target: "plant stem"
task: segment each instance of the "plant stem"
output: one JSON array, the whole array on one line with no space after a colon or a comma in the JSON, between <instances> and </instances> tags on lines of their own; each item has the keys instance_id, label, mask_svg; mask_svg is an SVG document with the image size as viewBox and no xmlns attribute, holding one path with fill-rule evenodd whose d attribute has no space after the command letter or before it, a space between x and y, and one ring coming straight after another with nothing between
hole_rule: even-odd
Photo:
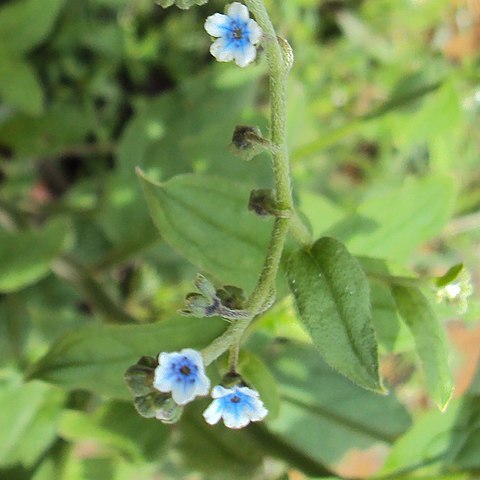
<instances>
[{"instance_id":1,"label":"plant stem","mask_svg":"<svg viewBox=\"0 0 480 480\"><path fill-rule=\"evenodd\" d=\"M269 69L271 118L271 141L274 147L272 151L272 163L277 204L279 209L293 212L293 208L289 160L286 139L286 123L287 105L286 94L288 70L282 49L267 11L262 0L244 0L247 6L264 32L264 41ZM216 359L233 345L239 345L245 331L251 322L262 309L275 287L275 283L290 222L290 218L276 218L274 224L263 267L256 286L248 301L247 308L252 314L247 318L236 320L223 334L202 351L204 361L207 365Z\"/></svg>"}]
</instances>

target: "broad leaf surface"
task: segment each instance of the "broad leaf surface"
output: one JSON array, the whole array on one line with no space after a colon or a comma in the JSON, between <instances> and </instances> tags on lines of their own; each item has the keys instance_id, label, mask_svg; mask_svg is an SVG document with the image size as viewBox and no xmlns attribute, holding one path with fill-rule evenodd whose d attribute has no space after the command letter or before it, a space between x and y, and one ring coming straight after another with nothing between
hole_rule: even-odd
<instances>
[{"instance_id":1,"label":"broad leaf surface","mask_svg":"<svg viewBox=\"0 0 480 480\"><path fill-rule=\"evenodd\" d=\"M123 381L125 370L144 355L154 356L163 351L175 351L185 348L201 349L222 333L227 325L223 320L215 318L202 319L179 317L150 325L112 326L95 325L82 328L60 337L51 347L47 354L34 365L30 373L30 377L39 378L56 384L68 389L88 389L98 394L118 398L132 398Z\"/></svg>"},{"instance_id":2,"label":"broad leaf surface","mask_svg":"<svg viewBox=\"0 0 480 480\"><path fill-rule=\"evenodd\" d=\"M329 365L359 385L374 390L382 390L378 369L377 345L373 329L368 282L359 263L346 249L341 243L331 238L325 237L316 242L309 251L301 250L290 256L287 273L290 287L294 295L301 320L312 338L313 342Z\"/></svg>"}]
</instances>

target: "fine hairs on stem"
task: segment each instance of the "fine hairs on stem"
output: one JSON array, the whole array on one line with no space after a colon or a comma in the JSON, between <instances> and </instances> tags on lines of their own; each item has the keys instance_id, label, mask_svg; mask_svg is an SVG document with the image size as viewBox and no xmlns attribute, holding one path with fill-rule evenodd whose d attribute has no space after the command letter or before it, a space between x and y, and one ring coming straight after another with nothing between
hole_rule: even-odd
<instances>
[{"instance_id":1,"label":"fine hairs on stem","mask_svg":"<svg viewBox=\"0 0 480 480\"><path fill-rule=\"evenodd\" d=\"M289 158L286 140L286 125L287 103L286 95L289 66L286 61L274 28L264 4L262 0L244 0L247 6L264 32L264 44L268 65L270 106L271 112L270 127L272 148L272 161L276 199L279 210L293 211ZM291 215L284 218L276 218L273 227L263 267L256 285L247 303L247 310L251 313L247 318L237 320L219 337L202 351L205 364L209 364L225 352L233 345L239 345L244 332L255 317L262 309L275 287L275 283L286 239L289 229ZM237 352L239 347L233 347L232 351Z\"/></svg>"}]
</instances>

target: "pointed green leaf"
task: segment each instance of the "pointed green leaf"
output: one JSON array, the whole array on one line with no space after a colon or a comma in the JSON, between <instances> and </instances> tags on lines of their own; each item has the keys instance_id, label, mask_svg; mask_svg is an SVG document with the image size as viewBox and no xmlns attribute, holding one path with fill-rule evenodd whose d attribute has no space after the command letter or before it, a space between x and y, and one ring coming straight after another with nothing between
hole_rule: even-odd
<instances>
[{"instance_id":1,"label":"pointed green leaf","mask_svg":"<svg viewBox=\"0 0 480 480\"><path fill-rule=\"evenodd\" d=\"M289 261L287 273L290 287L294 295L301 319L316 346L329 365L362 387L382 392L378 369L377 345L373 330L368 281L359 263L346 249L341 243L331 238L325 237L315 242L310 251L301 250L293 254Z\"/></svg>"},{"instance_id":2,"label":"pointed green leaf","mask_svg":"<svg viewBox=\"0 0 480 480\"><path fill-rule=\"evenodd\" d=\"M166 241L181 254L200 269L213 275L224 282L249 288L254 286L262 265L271 230L271 221L263 221L247 210L248 199L251 188L224 178L195 175L179 175L164 183L154 183L138 171L153 221Z\"/></svg>"},{"instance_id":3,"label":"pointed green leaf","mask_svg":"<svg viewBox=\"0 0 480 480\"><path fill-rule=\"evenodd\" d=\"M415 340L416 348L424 369L426 386L432 398L442 411L446 408L451 398L453 391L453 381L451 372L448 365L448 350L446 345L445 334L428 301L418 288L394 285L392 291L400 314L408 326Z\"/></svg>"},{"instance_id":4,"label":"pointed green leaf","mask_svg":"<svg viewBox=\"0 0 480 480\"><path fill-rule=\"evenodd\" d=\"M30 377L39 378L59 385L67 389L88 389L99 394L113 397L130 399L131 397L124 383L124 372L142 356L147 355L154 356L163 351L175 351L187 347L200 349L206 346L223 332L227 325L225 321L217 318L200 319L177 317L156 324L146 325L112 326L96 325L83 328L65 335L55 342L45 356L34 365L29 374Z\"/></svg>"}]
</instances>

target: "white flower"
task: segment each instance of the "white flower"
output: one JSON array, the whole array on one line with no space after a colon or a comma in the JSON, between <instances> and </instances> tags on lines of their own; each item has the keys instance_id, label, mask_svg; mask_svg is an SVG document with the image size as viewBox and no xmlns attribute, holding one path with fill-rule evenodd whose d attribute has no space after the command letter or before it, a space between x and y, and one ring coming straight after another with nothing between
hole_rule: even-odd
<instances>
[{"instance_id":1,"label":"white flower","mask_svg":"<svg viewBox=\"0 0 480 480\"><path fill-rule=\"evenodd\" d=\"M208 17L205 23L205 29L211 36L217 38L211 46L210 51L213 56L220 62L226 62L234 60L237 65L244 68L256 59L256 45L260 42L262 35L262 30L254 20L249 18L249 12L246 6L234 1L227 9L227 15L218 13Z\"/></svg>"},{"instance_id":2,"label":"white flower","mask_svg":"<svg viewBox=\"0 0 480 480\"><path fill-rule=\"evenodd\" d=\"M155 370L153 387L161 392L170 392L174 401L179 405L184 405L192 400L197 396L207 395L210 388L210 381L205 373L205 369L201 355L198 351L191 349L184 349L179 352L165 353L161 352L158 359L159 363Z\"/></svg>"},{"instance_id":3,"label":"white flower","mask_svg":"<svg viewBox=\"0 0 480 480\"><path fill-rule=\"evenodd\" d=\"M268 412L260 398L258 392L249 388L236 386L232 388L227 388L220 386L215 386L212 392L213 401L203 414L206 421L212 425L218 423L223 416L224 425L229 428L238 429L245 427L251 422L263 420Z\"/></svg>"}]
</instances>

